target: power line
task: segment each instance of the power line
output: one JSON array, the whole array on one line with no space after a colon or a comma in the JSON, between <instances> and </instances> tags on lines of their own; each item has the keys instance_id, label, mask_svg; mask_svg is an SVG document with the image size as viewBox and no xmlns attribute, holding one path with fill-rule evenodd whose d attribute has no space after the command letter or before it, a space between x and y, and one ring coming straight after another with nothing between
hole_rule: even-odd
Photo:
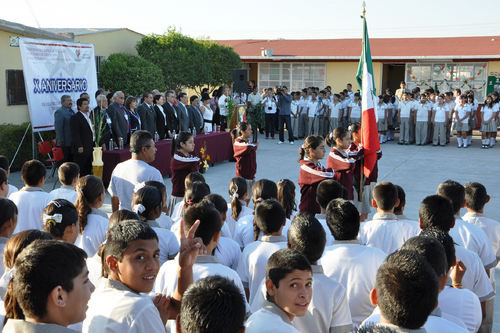
<instances>
[{"instance_id":1,"label":"power line","mask_svg":"<svg viewBox=\"0 0 500 333\"><path fill-rule=\"evenodd\" d=\"M29 1L30 0L25 0L28 6L35 21L39 29L41 29L41 27L36 17L32 7Z\"/></svg>"}]
</instances>

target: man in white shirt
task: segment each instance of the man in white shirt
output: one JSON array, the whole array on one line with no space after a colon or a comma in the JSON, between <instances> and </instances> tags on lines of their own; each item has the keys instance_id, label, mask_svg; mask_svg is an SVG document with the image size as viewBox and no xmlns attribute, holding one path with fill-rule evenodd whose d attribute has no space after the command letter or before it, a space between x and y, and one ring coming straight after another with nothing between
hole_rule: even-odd
<instances>
[{"instance_id":1,"label":"man in white shirt","mask_svg":"<svg viewBox=\"0 0 500 333\"><path fill-rule=\"evenodd\" d=\"M58 174L59 180L62 184L61 188L54 190L50 192L56 199L65 199L75 204L78 196L76 190L76 186L80 178L80 171L79 167L76 163L70 162L65 162L59 167Z\"/></svg>"},{"instance_id":2,"label":"man in white shirt","mask_svg":"<svg viewBox=\"0 0 500 333\"><path fill-rule=\"evenodd\" d=\"M10 195L9 199L15 203L18 209L18 222L14 234L29 229L43 229L42 216L43 211L50 201L55 199L52 195L43 191L43 187L46 179L46 170L44 165L38 160L31 160L24 163L21 171L22 173L22 179L26 186L20 190Z\"/></svg>"},{"instance_id":3,"label":"man in white shirt","mask_svg":"<svg viewBox=\"0 0 500 333\"><path fill-rule=\"evenodd\" d=\"M132 155L130 159L117 165L113 171L108 191L111 195L112 209L114 213L119 209L131 209L132 196L136 184L152 180L164 183L161 173L155 168L147 164L155 160L156 149L154 141L150 133L146 131L135 131L132 136L130 142L130 148Z\"/></svg>"},{"instance_id":4,"label":"man in white shirt","mask_svg":"<svg viewBox=\"0 0 500 333\"><path fill-rule=\"evenodd\" d=\"M225 87L220 88L222 91L222 95L219 99L218 104L220 112L220 115L221 131L225 131L228 125L227 122L228 111L227 106L227 101L229 94L229 87Z\"/></svg>"},{"instance_id":5,"label":"man in white shirt","mask_svg":"<svg viewBox=\"0 0 500 333\"><path fill-rule=\"evenodd\" d=\"M306 137L314 133L316 135L320 135L316 132L313 131L317 130L315 127L317 111L319 110L320 106L320 104L317 98L317 94L314 90L311 95L312 96L310 101L308 101L307 106L305 110L306 116L306 129L305 133Z\"/></svg>"}]
</instances>

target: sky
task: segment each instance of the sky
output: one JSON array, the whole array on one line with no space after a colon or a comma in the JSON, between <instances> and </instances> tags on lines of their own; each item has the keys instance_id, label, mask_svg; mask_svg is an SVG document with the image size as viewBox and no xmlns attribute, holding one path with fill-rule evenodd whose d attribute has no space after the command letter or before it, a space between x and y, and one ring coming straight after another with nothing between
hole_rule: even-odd
<instances>
[{"instance_id":1,"label":"sky","mask_svg":"<svg viewBox=\"0 0 500 333\"><path fill-rule=\"evenodd\" d=\"M182 1L162 0L147 0L147 9L141 1L131 0L64 0L0 0L0 19L6 20L38 28L127 28L143 34L163 34L169 26L174 26L184 34L193 37L208 37L215 40L240 39L309 39L362 38L362 0L331 0L312 2L300 0L289 0L284 2L256 0L251 1L235 0L186 0ZM498 14L500 9L500 0L481 0L477 2L466 0L430 0L408 1L366 0L366 14L370 38L432 37L485 36L500 35L500 22Z\"/></svg>"}]
</instances>

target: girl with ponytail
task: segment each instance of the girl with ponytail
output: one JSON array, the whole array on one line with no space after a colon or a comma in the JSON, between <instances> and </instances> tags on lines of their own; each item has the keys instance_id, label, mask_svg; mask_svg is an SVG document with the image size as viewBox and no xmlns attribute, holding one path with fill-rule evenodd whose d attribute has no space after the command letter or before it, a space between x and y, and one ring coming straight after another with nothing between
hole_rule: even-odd
<instances>
[{"instance_id":1,"label":"girl with ponytail","mask_svg":"<svg viewBox=\"0 0 500 333\"><path fill-rule=\"evenodd\" d=\"M251 143L249 139L251 138L253 132L251 124L247 122L240 122L237 128L234 129L232 133L233 141L234 157L236 160L236 172L235 176L244 178L247 182L247 189L251 190L252 187L255 182L255 175L257 170L256 157L256 151L258 148L258 143Z\"/></svg>"},{"instance_id":2,"label":"girl with ponytail","mask_svg":"<svg viewBox=\"0 0 500 333\"><path fill-rule=\"evenodd\" d=\"M230 202L228 205L227 219L226 221L232 236L235 234L235 230L239 219L244 216L253 214L253 211L247 207L248 198L248 192L247 183L245 179L241 177L234 177L230 182L228 192L230 196Z\"/></svg>"},{"instance_id":3,"label":"girl with ponytail","mask_svg":"<svg viewBox=\"0 0 500 333\"><path fill-rule=\"evenodd\" d=\"M344 187L346 188L349 193L349 200L353 200L353 171L356 164L356 160L348 155L347 151L351 145L351 133L344 127L338 127L327 136L326 143L329 147L332 147L327 159L327 167L333 169L335 173L333 179L338 182Z\"/></svg>"},{"instance_id":4,"label":"girl with ponytail","mask_svg":"<svg viewBox=\"0 0 500 333\"><path fill-rule=\"evenodd\" d=\"M55 239L65 241L74 245L79 236L80 226L79 224L78 213L74 205L66 199L57 199L50 202L43 211L42 218L44 230L52 235Z\"/></svg>"}]
</instances>

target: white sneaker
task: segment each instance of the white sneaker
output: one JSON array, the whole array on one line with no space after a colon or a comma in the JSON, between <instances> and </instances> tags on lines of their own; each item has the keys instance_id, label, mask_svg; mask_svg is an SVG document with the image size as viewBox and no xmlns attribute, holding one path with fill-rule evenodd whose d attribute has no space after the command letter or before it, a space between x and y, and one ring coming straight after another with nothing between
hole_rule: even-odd
<instances>
[{"instance_id":1,"label":"white sneaker","mask_svg":"<svg viewBox=\"0 0 500 333\"><path fill-rule=\"evenodd\" d=\"M281 141L278 141L278 144L283 144L285 142Z\"/></svg>"},{"instance_id":2,"label":"white sneaker","mask_svg":"<svg viewBox=\"0 0 500 333\"><path fill-rule=\"evenodd\" d=\"M292 141L291 140L290 145L294 145L294 141Z\"/></svg>"}]
</instances>

